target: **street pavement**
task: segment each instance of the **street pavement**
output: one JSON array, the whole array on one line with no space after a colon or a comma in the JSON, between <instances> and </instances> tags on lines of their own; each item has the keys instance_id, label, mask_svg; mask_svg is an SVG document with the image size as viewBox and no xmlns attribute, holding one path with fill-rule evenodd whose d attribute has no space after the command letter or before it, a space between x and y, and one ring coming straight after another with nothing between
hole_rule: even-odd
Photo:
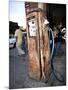
<instances>
[{"instance_id":1,"label":"street pavement","mask_svg":"<svg viewBox=\"0 0 68 90\"><path fill-rule=\"evenodd\" d=\"M50 77L47 83L44 82L46 81L40 81L34 80L30 78L29 79L28 70L28 60L29 62L28 58L28 54L21 56L22 57L18 56L18 53L16 48L14 48L9 50L9 87L10 89L21 88L32 88L41 87L56 86L61 86L66 85L66 52L65 45L63 45L64 53L63 55L59 53L57 56L55 56L53 63L53 64L55 71L54 71L57 76L60 80L64 80L61 82L58 80L57 79L53 72L52 72Z\"/></svg>"}]
</instances>

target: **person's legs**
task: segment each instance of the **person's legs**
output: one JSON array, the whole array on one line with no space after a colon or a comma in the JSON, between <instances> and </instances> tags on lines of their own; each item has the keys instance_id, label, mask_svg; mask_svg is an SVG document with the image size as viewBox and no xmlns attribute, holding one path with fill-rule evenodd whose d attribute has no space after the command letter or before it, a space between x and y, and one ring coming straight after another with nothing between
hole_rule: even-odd
<instances>
[{"instance_id":1,"label":"person's legs","mask_svg":"<svg viewBox=\"0 0 68 90\"><path fill-rule=\"evenodd\" d=\"M25 54L27 54L26 42L26 40L24 38L22 45L22 49L24 50Z\"/></svg>"},{"instance_id":2,"label":"person's legs","mask_svg":"<svg viewBox=\"0 0 68 90\"><path fill-rule=\"evenodd\" d=\"M60 47L60 43L59 42L54 46L54 50L53 54L52 58L53 57L58 54L58 51Z\"/></svg>"},{"instance_id":3,"label":"person's legs","mask_svg":"<svg viewBox=\"0 0 68 90\"><path fill-rule=\"evenodd\" d=\"M18 51L18 55L22 55L26 53L22 50L21 45L18 45L16 46Z\"/></svg>"},{"instance_id":4,"label":"person's legs","mask_svg":"<svg viewBox=\"0 0 68 90\"><path fill-rule=\"evenodd\" d=\"M17 47L17 48L19 55L21 55L25 54L25 53L21 48Z\"/></svg>"},{"instance_id":5,"label":"person's legs","mask_svg":"<svg viewBox=\"0 0 68 90\"><path fill-rule=\"evenodd\" d=\"M61 47L61 42L59 42L57 43L56 52L58 53Z\"/></svg>"},{"instance_id":6,"label":"person's legs","mask_svg":"<svg viewBox=\"0 0 68 90\"><path fill-rule=\"evenodd\" d=\"M56 54L60 53L59 52L63 53L64 52L62 47L62 43L60 42L58 42L57 45L56 50Z\"/></svg>"}]
</instances>

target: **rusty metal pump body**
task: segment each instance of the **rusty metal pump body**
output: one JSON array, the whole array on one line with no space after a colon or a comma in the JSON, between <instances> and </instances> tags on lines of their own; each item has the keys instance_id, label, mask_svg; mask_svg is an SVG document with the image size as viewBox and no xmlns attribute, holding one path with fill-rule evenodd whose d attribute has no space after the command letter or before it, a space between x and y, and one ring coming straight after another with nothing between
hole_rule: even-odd
<instances>
[{"instance_id":1,"label":"rusty metal pump body","mask_svg":"<svg viewBox=\"0 0 68 90\"><path fill-rule=\"evenodd\" d=\"M35 10L31 12L28 14L27 15L27 34L28 48L29 62L29 68L28 66L29 70L29 77L37 80L46 79L48 79L50 75L51 71L51 67L50 56L50 48L48 34L48 29L47 31L48 27L47 29L48 26L46 26L43 24L44 20L44 12L40 9L36 10Z\"/></svg>"}]
</instances>

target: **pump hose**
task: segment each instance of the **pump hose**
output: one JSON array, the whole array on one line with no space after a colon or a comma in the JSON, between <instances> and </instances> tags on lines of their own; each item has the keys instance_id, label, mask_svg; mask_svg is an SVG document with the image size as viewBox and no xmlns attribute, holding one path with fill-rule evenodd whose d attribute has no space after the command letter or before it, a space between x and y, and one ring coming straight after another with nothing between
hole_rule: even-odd
<instances>
[{"instance_id":1,"label":"pump hose","mask_svg":"<svg viewBox=\"0 0 68 90\"><path fill-rule=\"evenodd\" d=\"M64 82L64 78L62 74L56 70L55 69L53 64L54 62L54 58L56 53L54 53L55 49L54 44L54 36L51 28L49 28L49 34L51 31L52 39L53 41L51 42L53 42L51 54L51 67L52 71L51 74L52 72L55 77L57 81L58 80L60 82ZM47 82L44 83L47 83L49 79L48 78ZM50 34L49 37L50 39ZM58 76L59 74L59 78ZM50 76L51 76L51 75L50 74Z\"/></svg>"},{"instance_id":2,"label":"pump hose","mask_svg":"<svg viewBox=\"0 0 68 90\"><path fill-rule=\"evenodd\" d=\"M60 82L64 82L64 78L62 74L56 70L55 69L53 64L54 58L54 56L51 60L51 64L52 72L56 79ZM58 74L59 76L60 77L57 76Z\"/></svg>"}]
</instances>

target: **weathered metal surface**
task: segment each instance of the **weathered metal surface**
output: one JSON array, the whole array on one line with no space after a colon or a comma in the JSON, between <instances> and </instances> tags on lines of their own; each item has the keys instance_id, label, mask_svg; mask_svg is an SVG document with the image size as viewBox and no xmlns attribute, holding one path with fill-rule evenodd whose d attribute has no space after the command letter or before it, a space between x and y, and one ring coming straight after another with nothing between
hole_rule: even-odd
<instances>
[{"instance_id":1,"label":"weathered metal surface","mask_svg":"<svg viewBox=\"0 0 68 90\"><path fill-rule=\"evenodd\" d=\"M43 67L44 71L44 75L46 75L42 78L48 79L50 75L51 71L51 67L50 54L50 48L48 35L48 30L45 28L43 31L43 40L44 44L42 45L44 45L43 52L43 56L44 68Z\"/></svg>"},{"instance_id":2,"label":"weathered metal surface","mask_svg":"<svg viewBox=\"0 0 68 90\"><path fill-rule=\"evenodd\" d=\"M50 49L49 44L48 33L47 28L44 28L43 25L43 20L44 22L43 18L44 20L43 16L43 12L41 11L37 11L39 12L33 12L27 15L27 26L28 24L29 19L31 16L35 16L35 17L37 21L36 20L37 24L37 27L36 36L32 37L29 36L29 27L27 27L27 33L28 47L29 61L29 76L34 79L39 80L44 79L48 79L51 71L50 60Z\"/></svg>"},{"instance_id":3,"label":"weathered metal surface","mask_svg":"<svg viewBox=\"0 0 68 90\"><path fill-rule=\"evenodd\" d=\"M39 80L40 78L40 67L38 55L36 48L36 43L35 39L31 38L30 37L29 46L28 52L29 50L28 54L29 52L29 76L32 78Z\"/></svg>"},{"instance_id":4,"label":"weathered metal surface","mask_svg":"<svg viewBox=\"0 0 68 90\"><path fill-rule=\"evenodd\" d=\"M50 47L49 43L48 32L48 26L43 25L43 20L44 22L43 18L44 20L43 13L44 12L39 12L38 15L39 21L38 19L39 27L39 31L40 39L39 37L40 41L40 47L41 61L42 75L41 79L48 79L50 75L51 69L51 67L50 64L51 66L50 61L50 49L49 45Z\"/></svg>"},{"instance_id":5,"label":"weathered metal surface","mask_svg":"<svg viewBox=\"0 0 68 90\"><path fill-rule=\"evenodd\" d=\"M39 57L39 53L38 55L39 49L38 45L39 43L38 39L39 40L37 37L37 35L34 37L30 37L29 32L29 27L27 27L27 34L28 48L29 62L29 68L28 66L29 70L29 77L37 80L40 80L40 72L41 74L40 70ZM35 16L36 20L38 18L36 18L37 16L37 13L35 12L30 13L27 17L27 24L28 26L28 21L29 17ZM37 32L37 34L38 34L38 33Z\"/></svg>"}]
</instances>

